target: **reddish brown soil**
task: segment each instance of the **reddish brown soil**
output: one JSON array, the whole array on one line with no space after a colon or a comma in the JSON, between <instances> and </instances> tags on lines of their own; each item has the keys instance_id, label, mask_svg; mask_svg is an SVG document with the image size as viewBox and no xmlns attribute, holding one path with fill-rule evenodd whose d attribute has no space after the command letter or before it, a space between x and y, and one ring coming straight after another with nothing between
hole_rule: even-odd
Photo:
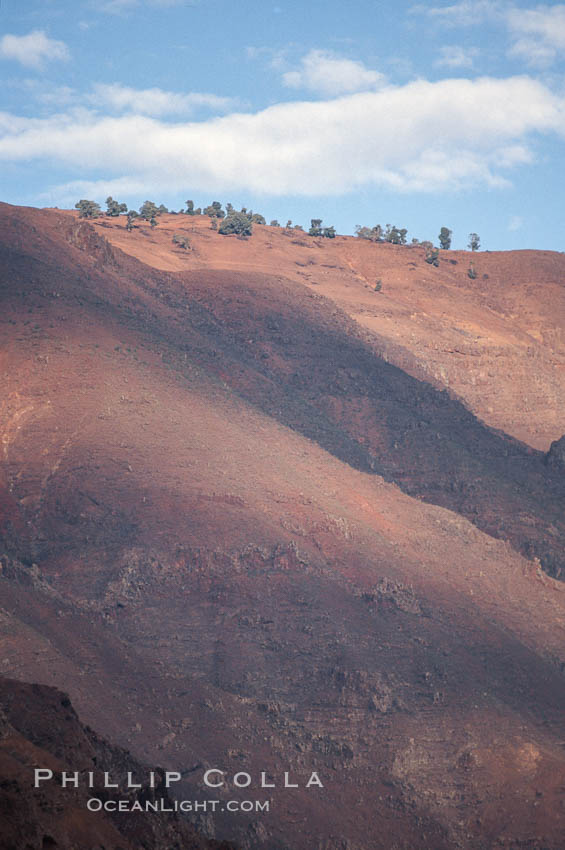
<instances>
[{"instance_id":1,"label":"reddish brown soil","mask_svg":"<svg viewBox=\"0 0 565 850\"><path fill-rule=\"evenodd\" d=\"M378 351L415 376L449 389L464 401L484 422L544 451L563 433L565 418L565 254L545 251L483 252L443 251L438 269L425 262L424 248L376 244L353 238L313 239L299 232L255 225L253 237L247 242L222 236L210 230L207 217L164 216L156 229L142 223L134 234L127 233L123 220L103 218L93 223L112 244L154 268L171 271L208 268L272 274L307 285L335 302L356 321L377 335L374 343ZM188 235L193 249L187 252L172 244L173 233ZM375 281L382 281L382 291L374 292ZM477 278L469 279L468 272L473 265Z\"/></svg>"},{"instance_id":2,"label":"reddish brown soil","mask_svg":"<svg viewBox=\"0 0 565 850\"><path fill-rule=\"evenodd\" d=\"M66 688L85 721L141 758L184 770L195 793L191 767L204 763L281 777L286 769L303 778L318 769L325 789L273 790L269 815L220 817L199 826L250 847L442 850L446 848L561 848L565 819L563 730L565 587L538 567L559 575L563 559L563 474L531 446L545 447L562 432L542 415L543 442L528 445L485 426L455 398L418 379L439 336L454 334L447 306L441 331L427 333L421 314L412 343L399 346L390 327L401 328L404 305L438 273L450 311L479 298L457 274L425 265L418 250L361 244L351 238L320 242L260 227L249 241L226 239L206 229L203 219L168 218L155 229L126 233L121 222L82 223L70 214L2 207L0 218L2 274L2 528L4 537L0 621L5 673ZM559 358L558 333L530 363L529 381L543 389L548 359ZM504 320L505 359L516 345L518 382L529 357L512 340L532 317ZM498 410L514 435L526 420L515 393ZM462 398L473 407L454 351L441 360ZM365 298L389 310L390 329L360 319ZM389 263L381 294L368 289L370 256ZM193 226L196 251L185 255L172 248L171 233ZM532 255L532 270L547 260L547 284L556 292L560 255ZM548 328L560 309L548 310L532 291L527 310ZM502 277L509 256L478 255L476 265L493 261L489 282ZM412 261L420 265L421 284L405 281ZM495 322L487 309L482 332L490 339ZM314 255L318 273L295 263Z\"/></svg>"}]
</instances>

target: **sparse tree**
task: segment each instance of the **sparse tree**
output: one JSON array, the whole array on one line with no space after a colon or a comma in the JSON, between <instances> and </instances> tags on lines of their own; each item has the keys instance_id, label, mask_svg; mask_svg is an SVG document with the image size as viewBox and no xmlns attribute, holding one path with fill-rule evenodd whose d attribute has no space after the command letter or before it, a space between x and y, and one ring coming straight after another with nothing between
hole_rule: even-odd
<instances>
[{"instance_id":1,"label":"sparse tree","mask_svg":"<svg viewBox=\"0 0 565 850\"><path fill-rule=\"evenodd\" d=\"M292 220L288 219L286 225L284 226L288 229L291 229L292 227Z\"/></svg>"},{"instance_id":2,"label":"sparse tree","mask_svg":"<svg viewBox=\"0 0 565 850\"><path fill-rule=\"evenodd\" d=\"M212 218L218 218L222 219L225 217L225 213L222 208L221 203L217 201L213 201L212 204L205 208L204 209L204 215L207 215Z\"/></svg>"},{"instance_id":3,"label":"sparse tree","mask_svg":"<svg viewBox=\"0 0 565 850\"><path fill-rule=\"evenodd\" d=\"M254 213L252 213L250 219L252 223L260 224L261 225L265 225L266 221L264 217L260 214Z\"/></svg>"},{"instance_id":4,"label":"sparse tree","mask_svg":"<svg viewBox=\"0 0 565 850\"><path fill-rule=\"evenodd\" d=\"M383 230L381 226L377 224L373 227L357 225L355 229L357 237L366 240L376 242L382 241Z\"/></svg>"},{"instance_id":5,"label":"sparse tree","mask_svg":"<svg viewBox=\"0 0 565 850\"><path fill-rule=\"evenodd\" d=\"M79 218L98 218L101 214L101 209L99 204L91 200L81 199L75 204L75 208L79 211Z\"/></svg>"},{"instance_id":6,"label":"sparse tree","mask_svg":"<svg viewBox=\"0 0 565 850\"><path fill-rule=\"evenodd\" d=\"M438 268L439 264L439 248L433 247L427 247L426 250L425 261L429 264L431 264Z\"/></svg>"},{"instance_id":7,"label":"sparse tree","mask_svg":"<svg viewBox=\"0 0 565 850\"><path fill-rule=\"evenodd\" d=\"M107 207L106 216L113 217L117 217L121 214L127 212L127 204L118 202L113 199L112 196L108 196L105 202Z\"/></svg>"},{"instance_id":8,"label":"sparse tree","mask_svg":"<svg viewBox=\"0 0 565 850\"><path fill-rule=\"evenodd\" d=\"M322 219L311 219L311 226L308 232L309 235L317 237L322 236Z\"/></svg>"},{"instance_id":9,"label":"sparse tree","mask_svg":"<svg viewBox=\"0 0 565 850\"><path fill-rule=\"evenodd\" d=\"M335 227L331 226L329 227L324 227L322 231L322 235L326 238L335 238L336 234L336 232Z\"/></svg>"},{"instance_id":10,"label":"sparse tree","mask_svg":"<svg viewBox=\"0 0 565 850\"><path fill-rule=\"evenodd\" d=\"M158 211L160 215L164 214L168 214L169 211L167 207L163 204L162 204L158 207Z\"/></svg>"},{"instance_id":11,"label":"sparse tree","mask_svg":"<svg viewBox=\"0 0 565 850\"><path fill-rule=\"evenodd\" d=\"M473 263L471 261L469 268L467 272L468 276L471 280L474 280L478 277L477 272Z\"/></svg>"},{"instance_id":12,"label":"sparse tree","mask_svg":"<svg viewBox=\"0 0 565 850\"><path fill-rule=\"evenodd\" d=\"M187 208L185 212L185 214L190 215L195 215L194 202L193 200L187 200L186 203Z\"/></svg>"},{"instance_id":13,"label":"sparse tree","mask_svg":"<svg viewBox=\"0 0 565 850\"><path fill-rule=\"evenodd\" d=\"M480 246L480 238L477 233L471 232L469 236L468 248L474 252L479 250Z\"/></svg>"},{"instance_id":14,"label":"sparse tree","mask_svg":"<svg viewBox=\"0 0 565 850\"><path fill-rule=\"evenodd\" d=\"M174 234L172 238L172 242L178 246L186 251L190 250L190 243L189 239L185 236L178 234Z\"/></svg>"},{"instance_id":15,"label":"sparse tree","mask_svg":"<svg viewBox=\"0 0 565 850\"><path fill-rule=\"evenodd\" d=\"M400 229L395 226L391 226L390 224L387 224L384 239L391 244L402 245L406 244L407 231L408 230L404 228Z\"/></svg>"},{"instance_id":16,"label":"sparse tree","mask_svg":"<svg viewBox=\"0 0 565 850\"><path fill-rule=\"evenodd\" d=\"M280 227L280 223L275 219L274 219L270 221L270 226L273 227Z\"/></svg>"},{"instance_id":17,"label":"sparse tree","mask_svg":"<svg viewBox=\"0 0 565 850\"><path fill-rule=\"evenodd\" d=\"M452 231L446 227L441 227L438 239L439 239L440 248L444 250L449 250L451 247L451 243Z\"/></svg>"},{"instance_id":18,"label":"sparse tree","mask_svg":"<svg viewBox=\"0 0 565 850\"><path fill-rule=\"evenodd\" d=\"M132 209L127 212L127 221L126 228L130 233L133 229L133 222L135 218L139 217L139 215L136 211Z\"/></svg>"},{"instance_id":19,"label":"sparse tree","mask_svg":"<svg viewBox=\"0 0 565 850\"><path fill-rule=\"evenodd\" d=\"M246 212L240 212L234 211L223 219L219 227L219 233L223 235L236 235L245 237L252 235L253 224Z\"/></svg>"},{"instance_id":20,"label":"sparse tree","mask_svg":"<svg viewBox=\"0 0 565 850\"><path fill-rule=\"evenodd\" d=\"M139 213L139 217L146 221L149 221L152 227L155 227L157 224L157 217L161 214L160 209L156 206L154 202L146 200L140 208Z\"/></svg>"}]
</instances>

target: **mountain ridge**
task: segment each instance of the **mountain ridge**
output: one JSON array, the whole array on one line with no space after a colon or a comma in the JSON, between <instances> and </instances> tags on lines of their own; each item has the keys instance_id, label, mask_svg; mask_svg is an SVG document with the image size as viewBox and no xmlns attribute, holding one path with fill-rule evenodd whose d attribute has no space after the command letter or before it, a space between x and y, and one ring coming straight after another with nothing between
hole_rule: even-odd
<instances>
[{"instance_id":1,"label":"mountain ridge","mask_svg":"<svg viewBox=\"0 0 565 850\"><path fill-rule=\"evenodd\" d=\"M220 818L205 827L246 847L285 847L420 848L560 846L565 765L558 741L562 740L564 585L539 568L558 574L562 556L560 538L562 477L544 462L545 452L488 428L457 400L408 374L376 352L384 343L343 308L343 294L330 298L334 282L305 284L301 277L221 269L159 270L123 253L117 237L157 255L176 251L166 230L123 232L122 223L82 223L69 213L1 208L0 225L5 340L2 402L3 480L2 638L10 676L64 686L86 721L145 761L184 770L199 762L275 772L320 770L324 792L273 791L273 814L258 818ZM235 263L260 240L276 238L260 227L247 243L206 232L195 236ZM338 239L326 251L353 250L359 241ZM325 258L326 244L287 250L316 251Z\"/></svg>"}]
</instances>

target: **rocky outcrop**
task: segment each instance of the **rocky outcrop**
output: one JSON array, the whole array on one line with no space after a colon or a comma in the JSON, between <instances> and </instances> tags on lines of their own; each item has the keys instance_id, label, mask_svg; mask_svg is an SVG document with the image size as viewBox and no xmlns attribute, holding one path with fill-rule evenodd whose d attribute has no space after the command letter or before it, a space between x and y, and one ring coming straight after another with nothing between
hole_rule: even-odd
<instances>
[{"instance_id":1,"label":"rocky outcrop","mask_svg":"<svg viewBox=\"0 0 565 850\"><path fill-rule=\"evenodd\" d=\"M95 850L102 846L109 850L169 850L174 847L190 850L230 850L231 845L207 839L198 835L190 825L175 813L137 812L110 813L89 811L86 803L90 797L104 802L124 800L131 806L136 801L143 806L147 800L171 808L172 802L165 784L163 771L142 765L127 752L111 745L81 724L67 695L53 688L27 684L0 677L0 847L4 850L77 850ZM79 772L79 788L61 786L61 771ZM54 778L34 788L34 768L52 770ZM106 789L103 784L105 771L111 774L111 782L119 783L120 789ZM143 786L139 789L127 790L127 771ZM94 775L94 787L87 787L89 772ZM155 776L155 788L150 788L151 769Z\"/></svg>"},{"instance_id":2,"label":"rocky outcrop","mask_svg":"<svg viewBox=\"0 0 565 850\"><path fill-rule=\"evenodd\" d=\"M548 466L558 471L565 471L565 434L561 438L553 442L552 443L549 450L545 456L545 461Z\"/></svg>"}]
</instances>

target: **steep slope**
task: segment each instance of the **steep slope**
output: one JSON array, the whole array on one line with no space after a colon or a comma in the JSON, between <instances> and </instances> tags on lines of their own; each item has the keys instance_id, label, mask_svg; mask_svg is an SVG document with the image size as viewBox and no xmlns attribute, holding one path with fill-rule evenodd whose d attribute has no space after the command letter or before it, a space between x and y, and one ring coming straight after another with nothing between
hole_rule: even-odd
<instances>
[{"instance_id":1,"label":"steep slope","mask_svg":"<svg viewBox=\"0 0 565 850\"><path fill-rule=\"evenodd\" d=\"M557 573L561 562L562 480L541 454L483 426L461 404L377 357L375 343L336 304L295 282L263 274L219 271L163 272L123 255L90 227L65 214L2 208L3 412L1 627L5 672L20 679L56 684L68 690L85 720L145 760L185 772L186 792L202 795L202 765L274 777L276 789L221 789L237 799L271 798L271 812L208 817L199 826L250 847L409 848L560 846L564 824L563 683L564 587L514 550L533 547ZM313 769L321 774L324 789L302 787ZM285 770L297 778L298 790L281 787ZM512 540L497 540L480 528Z\"/></svg>"},{"instance_id":2,"label":"steep slope","mask_svg":"<svg viewBox=\"0 0 565 850\"><path fill-rule=\"evenodd\" d=\"M438 269L425 262L425 248L372 243L354 238L313 239L296 230L256 226L250 243L233 240L227 247L225 238L210 231L207 217L164 216L154 233L140 226L134 237L126 232L123 222L105 219L94 222L108 240L122 250L159 269L177 271L206 268L275 274L304 284L334 301L341 309L374 334L373 344L378 352L411 374L453 392L483 421L544 452L563 433L565 417L565 254L544 251L485 252L441 251ZM193 247L188 253L171 244L173 233L188 235ZM377 280L382 282L381 292L373 291Z\"/></svg>"},{"instance_id":3,"label":"steep slope","mask_svg":"<svg viewBox=\"0 0 565 850\"><path fill-rule=\"evenodd\" d=\"M149 801L171 808L172 804L163 773L139 764L129 754L110 745L80 723L67 695L52 688L25 684L0 676L0 844L4 850L34 850L38 848L59 848L63 850L98 848L102 846L109 850L170 850L171 846L188 850L230 850L230 845L201 838L172 811L165 820L144 811L96 813L87 809L88 797L116 804L123 799L131 806ZM61 782L62 770L69 776L80 771L80 785L76 789L70 784L63 789ZM37 790L34 786L35 771L40 765L42 771L51 771L54 779L41 781ZM119 790L105 788L105 771L109 782L120 784ZM128 772L140 789L127 789ZM93 773L94 785L88 788L89 772ZM155 778L150 788L152 771Z\"/></svg>"},{"instance_id":4,"label":"steep slope","mask_svg":"<svg viewBox=\"0 0 565 850\"><path fill-rule=\"evenodd\" d=\"M560 469L545 463L544 455L482 425L456 400L413 378L376 355L372 341L334 303L303 288L263 275L206 271L165 277L122 256L121 260L88 224L73 224L61 216L57 220L66 238L65 267L74 270L75 279L62 277L58 269L61 257L50 260L48 250L35 248L37 262L41 263L37 286L27 289L35 310L42 312L42 324L28 318L23 333L49 340L48 318L57 304L63 306L67 297L75 307L87 306L92 338L78 343L85 355L85 370L91 360L84 347L98 345L113 320L119 328L141 336L142 347L158 346L158 356L179 376L199 365L256 408L308 437L354 468L378 472L411 494L459 512L488 533L510 540L519 551L539 558L546 572L560 578L563 569L565 482ZM30 249L22 255L14 251L14 239L32 244L35 234L26 234L27 223L21 221L12 237L5 237L11 251L3 256L6 273L15 289L30 287L29 279L20 273L19 262L26 270ZM4 395L8 419L19 423L21 402L10 408L11 393L18 393L16 380ZM126 342L117 348L122 359L137 356ZM97 358L112 373L107 352L96 350ZM36 375L57 374L47 363ZM81 263L87 263L89 278L81 280ZM43 213L44 226L49 234L49 214ZM120 394L120 404L128 404L128 395Z\"/></svg>"}]
</instances>

